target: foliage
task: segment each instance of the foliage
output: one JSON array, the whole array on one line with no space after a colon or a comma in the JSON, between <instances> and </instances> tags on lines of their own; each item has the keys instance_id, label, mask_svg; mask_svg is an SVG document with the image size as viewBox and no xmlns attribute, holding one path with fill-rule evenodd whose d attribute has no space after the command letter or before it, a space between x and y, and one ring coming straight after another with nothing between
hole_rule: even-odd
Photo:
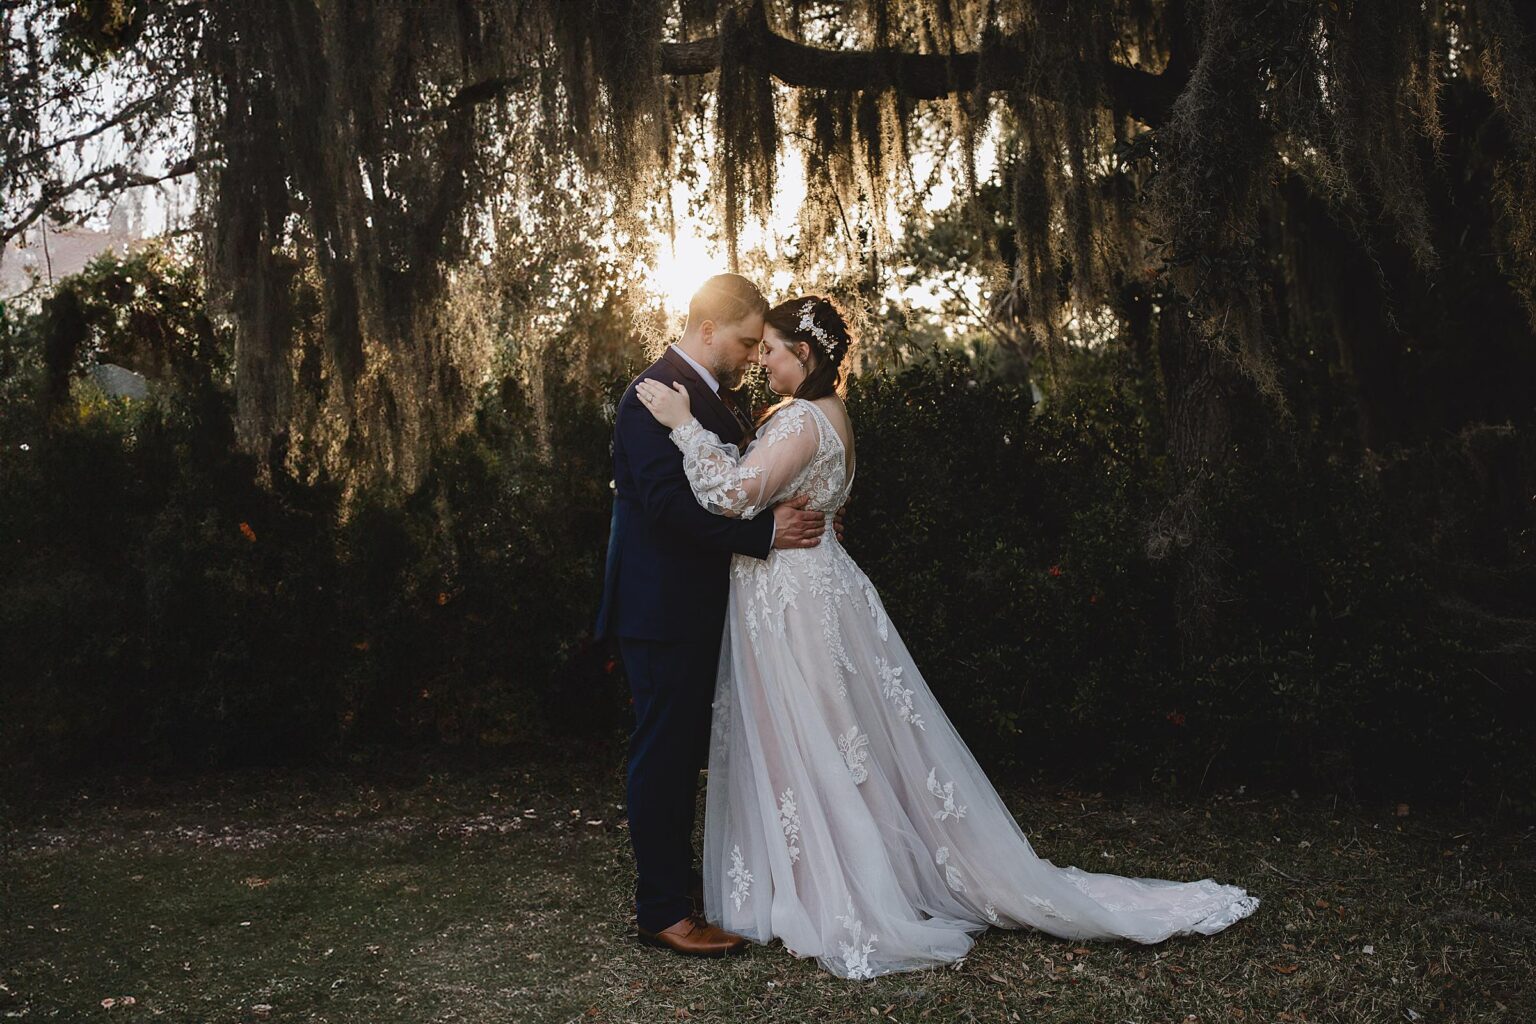
<instances>
[{"instance_id":1,"label":"foliage","mask_svg":"<svg viewBox=\"0 0 1536 1024\"><path fill-rule=\"evenodd\" d=\"M860 477L848 521L849 547L874 580L929 681L971 745L993 765L1025 769L1067 765L1084 779L1239 780L1435 792L1509 801L1532 778L1529 714L1516 697L1529 682L1529 591L1536 523L1514 480L1536 478L1536 454L1525 426L1491 427L1392 455L1366 470L1329 435L1261 443L1214 492L1213 514L1230 543L1229 630L1192 650L1175 630L1168 563L1147 558L1150 511L1166 500L1160 397L1122 346L1070 351L1055 364L1042 405L1030 409L1029 386L950 349L924 349L898 370L854 376L847 396L859 437ZM210 368L155 383L147 400L109 399L81 376L51 420L33 402L7 400L0 423L0 528L14 554L0 573L0 646L6 653L0 750L38 768L69 763L233 764L333 756L361 743L492 752L545 733L614 740L628 727L622 676L589 638L607 537L610 404L642 357L634 337L599 365L558 331L541 351L537 380L510 373L479 396L477 418L414 492L369 488L343 503L339 484L271 479L233 443L233 405ZM5 320L10 395L41 387L48 314ZM106 261L65 287L83 311L108 308L124 287L125 265ZM600 307L567 328L621 336L620 310ZM194 321L172 284L151 275L138 283Z\"/></svg>"},{"instance_id":2,"label":"foliage","mask_svg":"<svg viewBox=\"0 0 1536 1024\"><path fill-rule=\"evenodd\" d=\"M1069 763L1086 778L1162 776L1186 781L1279 779L1333 785L1475 788L1474 798L1522 803L1535 769L1527 752L1533 721L1520 695L1529 684L1530 612L1509 591L1498 605L1519 618L1473 611L1447 621L1456 583L1421 548L1427 530L1457 550L1492 535L1509 538L1481 573L1530 580L1532 509L1506 504L1496 524L1476 515L1482 494L1405 517L1402 496L1462 494L1444 474L1478 473L1446 445L1401 451L1377 473L1361 473L1321 444L1252 456L1221 485L1213 503L1235 573L1224 599L1228 629L1198 650L1183 650L1172 614L1173 574L1146 555L1148 510L1163 500L1156 409L1114 352L1078 356L1035 414L1026 413L1025 393L979 376L953 357L852 383L849 405L859 430L860 478L849 516L849 547L875 581L931 685L975 748L1020 768ZM1532 480L1531 435L1504 430L1499 445L1505 469Z\"/></svg>"},{"instance_id":3,"label":"foliage","mask_svg":"<svg viewBox=\"0 0 1536 1024\"><path fill-rule=\"evenodd\" d=\"M494 749L548 728L613 729L622 709L599 654L583 641L606 537L607 427L590 389L552 379L544 401L558 462L537 443L533 409L513 376L484 395L481 415L424 485L406 496L380 487L343 504L337 484L303 484L285 475L263 482L258 465L235 446L232 401L226 390L154 386L145 401L107 397L86 378L73 380L64 414L45 419L39 403L16 400L0 405L0 531L11 554L0 568L0 699L9 710L0 729L0 748L9 763L54 766L133 762L163 765L235 764L312 758L363 742L400 746L419 742ZM121 269L104 264L68 284L84 310L102 308L120 294ZM39 353L52 324L45 313L6 323L6 352ZM42 389L42 361L15 357L5 389L15 396ZM172 294L167 280L143 281L151 295Z\"/></svg>"},{"instance_id":4,"label":"foliage","mask_svg":"<svg viewBox=\"0 0 1536 1024\"><path fill-rule=\"evenodd\" d=\"M653 210L675 179L708 186L727 240L772 202L776 154L787 143L806 163L809 193L789 269L799 285L850 296L871 358L851 389L863 464L850 542L883 588L941 694L982 750L1021 767L1090 756L1090 773L1322 781L1529 790L1533 564L1533 141L1532 9L1503 0L1386 7L1235 0L985 4L765 2L208 4L26 0L0 8L10 47L0 71L0 237L167 177L200 175L199 265L148 252L104 260L51 294L40 314L0 316L0 534L17 554L0 568L0 631L17 708L0 743L45 765L77 756L214 762L332 750L354 741L495 745L553 724L575 732L621 728L622 693L585 637L605 541L605 410L640 357L628 288ZM951 292L942 323L878 307L893 257ZM145 403L109 399L80 375L105 359L143 371L154 385ZM178 152L162 175L132 162L77 166L94 144ZM928 209L939 178L962 184L948 209ZM996 140L997 174L977 173L982 138Z\"/></svg>"},{"instance_id":5,"label":"foliage","mask_svg":"<svg viewBox=\"0 0 1536 1024\"><path fill-rule=\"evenodd\" d=\"M214 304L238 339L238 437L261 460L284 431L303 470L413 488L472 417L479 386L492 377L484 338L459 326L497 313L476 266L488 247L532 244L568 228L529 214L543 195L581 193L610 245L643 251L650 206L668 203L674 181L705 181L734 263L741 227L771 209L780 150L803 161L807 186L794 270L803 278L879 277L895 252L891 223L921 207L935 176L955 179L979 209L974 260L1000 286L990 300L1013 344L1059 343L1128 287L1150 284L1171 309L1164 344L1188 371L1167 391L1170 404L1194 389L1223 399L1247 387L1277 397L1276 323L1313 255L1275 211L1295 185L1342 227L1353 261L1385 268L1399 254L1419 277L1470 258L1451 230L1472 216L1489 222L1487 273L1528 323L1536 323L1531 193L1536 177L1536 20L1513 0L1395 5L1248 0L984 3L964 0L827 5L819 0L462 3L383 0L352 6L289 0L264 5L26 0L0 10L9 43L0 81L5 240L50 211L80 215L126 190L196 172ZM1172 412L1171 431L1201 434L1174 447L1175 497L1202 506L1194 464L1225 447L1219 414L1203 420ZM1483 175L1475 200L1447 215L1436 197L1455 185L1444 159L1472 147ZM90 139L132 157L104 167L77 167ZM1348 317L1315 295L1303 310L1349 335ZM158 147L171 153L164 173L140 171L135 161ZM997 141L998 174L977 171L986 138ZM1376 284L1391 302L1397 281L1383 269ZM1466 121L1467 92L1481 99L1482 115ZM1223 541L1204 529L1195 544L1204 553ZM104 74L128 88L116 108ZM55 97L68 97L66 116L49 119Z\"/></svg>"}]
</instances>

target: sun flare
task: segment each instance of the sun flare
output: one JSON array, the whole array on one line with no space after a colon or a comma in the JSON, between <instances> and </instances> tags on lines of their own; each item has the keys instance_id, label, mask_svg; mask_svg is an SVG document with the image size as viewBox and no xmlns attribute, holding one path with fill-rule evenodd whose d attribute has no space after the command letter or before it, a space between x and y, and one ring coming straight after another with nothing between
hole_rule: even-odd
<instances>
[{"instance_id":1,"label":"sun flare","mask_svg":"<svg viewBox=\"0 0 1536 1024\"><path fill-rule=\"evenodd\" d=\"M725 260L714 252L708 241L694 231L693 226L685 221L680 221L672 238L661 238L657 247L656 267L651 268L649 286L668 312L679 315L685 314L691 297L706 279L727 270Z\"/></svg>"}]
</instances>

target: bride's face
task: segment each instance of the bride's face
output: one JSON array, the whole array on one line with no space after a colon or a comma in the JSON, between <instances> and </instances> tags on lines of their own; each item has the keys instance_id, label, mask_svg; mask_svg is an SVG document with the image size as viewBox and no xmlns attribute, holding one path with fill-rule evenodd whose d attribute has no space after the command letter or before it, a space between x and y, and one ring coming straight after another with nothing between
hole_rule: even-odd
<instances>
[{"instance_id":1,"label":"bride's face","mask_svg":"<svg viewBox=\"0 0 1536 1024\"><path fill-rule=\"evenodd\" d=\"M812 366L808 361L802 365L801 358L809 359L809 346L802 342L796 342L773 327L767 326L764 333L763 352L760 362L766 372L768 386L775 393L781 395L792 395L806 377Z\"/></svg>"}]
</instances>

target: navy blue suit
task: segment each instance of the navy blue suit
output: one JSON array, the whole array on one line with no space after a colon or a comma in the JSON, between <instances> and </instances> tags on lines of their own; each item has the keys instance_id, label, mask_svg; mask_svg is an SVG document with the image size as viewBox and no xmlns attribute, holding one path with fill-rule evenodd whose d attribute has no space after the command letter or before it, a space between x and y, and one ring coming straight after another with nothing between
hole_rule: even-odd
<instances>
[{"instance_id":1,"label":"navy blue suit","mask_svg":"<svg viewBox=\"0 0 1536 1024\"><path fill-rule=\"evenodd\" d=\"M749 521L714 515L698 505L683 470L681 453L636 395L635 384L642 379L682 383L689 393L693 415L725 441L740 444L751 425L721 399L685 360L671 349L627 387L617 407L613 445L615 496L597 637L617 637L633 698L636 722L630 741L627 781L629 829L637 867L636 905L638 926L652 932L663 930L692 911L688 897L698 772L707 765L710 722L729 587L728 570L733 552L766 559L772 544L773 516L764 514Z\"/></svg>"}]
</instances>

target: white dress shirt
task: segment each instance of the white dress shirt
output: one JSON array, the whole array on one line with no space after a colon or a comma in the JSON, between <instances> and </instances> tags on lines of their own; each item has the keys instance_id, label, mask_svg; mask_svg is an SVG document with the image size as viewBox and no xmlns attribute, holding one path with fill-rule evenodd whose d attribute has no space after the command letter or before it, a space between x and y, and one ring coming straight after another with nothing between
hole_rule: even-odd
<instances>
[{"instance_id":1,"label":"white dress shirt","mask_svg":"<svg viewBox=\"0 0 1536 1024\"><path fill-rule=\"evenodd\" d=\"M701 377L718 396L719 393L719 384L713 374L674 343L669 347L686 361Z\"/></svg>"}]
</instances>

